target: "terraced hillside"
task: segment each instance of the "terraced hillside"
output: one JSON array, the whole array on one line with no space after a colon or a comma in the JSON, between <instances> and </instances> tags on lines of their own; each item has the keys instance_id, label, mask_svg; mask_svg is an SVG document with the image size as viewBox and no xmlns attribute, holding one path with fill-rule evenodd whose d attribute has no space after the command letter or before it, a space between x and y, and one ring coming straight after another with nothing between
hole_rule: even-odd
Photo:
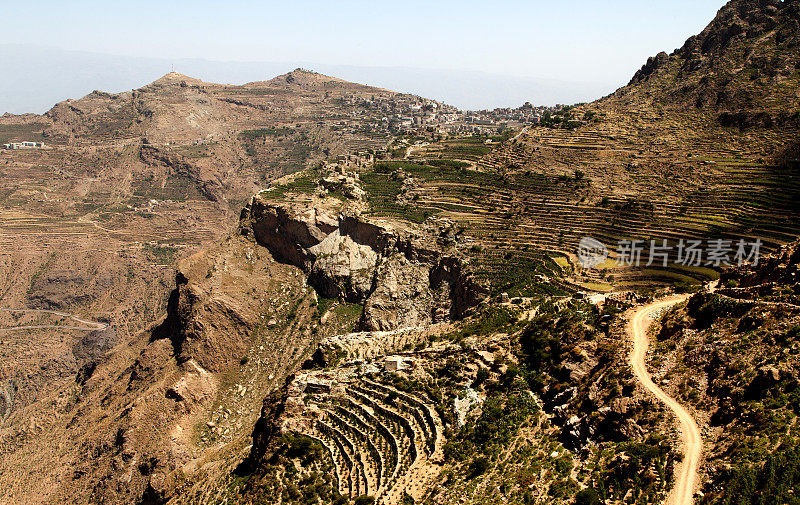
<instances>
[{"instance_id":1,"label":"terraced hillside","mask_svg":"<svg viewBox=\"0 0 800 505\"><path fill-rule=\"evenodd\" d=\"M626 141L617 125L629 121L629 117L607 114L599 124L591 122L571 132L542 128L530 129L509 145L488 157L486 163L512 180L521 180L534 174L542 180L527 192L539 195L537 205L530 205L521 217L534 242L572 253L581 237L592 236L612 247L621 239L668 240L673 244L680 239L743 238L749 241L760 238L769 251L792 239L798 233L796 200L799 189L794 171L769 152L789 141L794 131L788 130L765 135L728 130L703 119L685 117L672 136L659 120L636 120L638 143ZM681 275L701 279L709 273L679 268L660 273L662 280L681 280ZM661 132L650 143L645 129ZM651 279L658 276L657 271L638 274ZM528 152L524 158L519 158L515 151ZM558 235L560 244L553 244L553 235ZM630 276L622 272L621 281ZM614 268L605 273L616 275Z\"/></svg>"},{"instance_id":2,"label":"terraced hillside","mask_svg":"<svg viewBox=\"0 0 800 505\"><path fill-rule=\"evenodd\" d=\"M42 135L48 149L2 154L0 184L3 303L59 309L109 326L95 332L0 333L0 501L18 503L375 503L558 503L658 503L667 495L679 457L675 427L667 411L639 386L626 363L624 311L643 296L586 297L576 291L655 290L668 284L684 290L719 273L709 266L631 269L608 261L590 272L576 268L574 253L580 237L593 236L612 246L620 239L759 238L772 251L798 234L796 109L798 1L733 0L706 31L674 54L654 57L627 87L600 101L562 109L537 125L496 137L432 135L391 139L375 133L379 118L359 106L359 94L396 95L299 70L265 83L223 87L172 74L140 90L113 95L100 92L59 104L45 116L0 118L1 136ZM711 444L699 480L708 503L754 503L756 486L783 504L795 493L796 313L795 253L788 254L761 271L750 267L723 275L719 293L700 293L664 318L652 367L665 389L695 410ZM3 323L35 326L45 318L4 316ZM791 488L774 482L785 471Z\"/></svg>"},{"instance_id":3,"label":"terraced hillside","mask_svg":"<svg viewBox=\"0 0 800 505\"><path fill-rule=\"evenodd\" d=\"M358 108L345 102L364 96L394 97L398 94L298 70L270 81L234 86L207 83L174 73L136 90L115 94L96 91L80 99L58 103L44 115L6 115L0 118L0 140L7 141L42 140L45 149L0 150L0 307L5 308L57 308L90 319L99 318L111 322L116 345L164 315L177 261L213 244L231 230L246 199L272 179L302 169L315 160L360 146L382 147L389 141L371 129L372 116L354 120L350 114ZM33 401L72 377L84 363L70 350L83 335L42 329L6 335L0 380L13 382L19 390L17 405ZM344 128L340 124L345 117L349 122Z\"/></svg>"},{"instance_id":4,"label":"terraced hillside","mask_svg":"<svg viewBox=\"0 0 800 505\"><path fill-rule=\"evenodd\" d=\"M651 59L626 87L597 102L563 109L558 117L525 129L496 147L490 138L447 139L411 148L404 158L421 166L392 165L388 171L401 167L416 178L417 186L408 192L415 208L456 219L479 240L484 263L490 268L505 261L536 259L544 251L554 259L564 255L573 259L580 238L594 236L613 250L621 239L657 240L702 239L763 240L765 251L773 251L798 235L798 160L796 135L798 130L797 63L797 2L758 2L738 0L726 5L706 30L670 56L663 53ZM717 276L711 269L672 265L666 268L620 269L610 262L591 272L565 270L588 288L694 282ZM464 156L465 150L481 149L481 156ZM431 163L456 170L432 170ZM454 150L447 146L455 143L465 147Z\"/></svg>"},{"instance_id":5,"label":"terraced hillside","mask_svg":"<svg viewBox=\"0 0 800 505\"><path fill-rule=\"evenodd\" d=\"M767 154L771 146L781 144L793 131L774 132L770 134L734 132L696 118L695 131L684 123L684 137L660 135L657 149L620 134L626 117L608 115L600 122L590 122L572 131L533 126L505 143L486 144L487 138L458 136L449 141L471 145L477 142L491 150L477 162L442 156L435 143L419 147L408 157L377 162L371 167L358 169L361 184L367 194L367 214L420 222L434 215L454 220L474 242L472 253L486 282L492 284L496 292L508 291L523 295L538 291L557 293L581 288L604 290L654 284L687 284L714 278L718 273L705 265L633 269L608 262L595 271L580 271L573 266L579 239L589 235L606 243L613 252L620 239L668 241L674 246L679 240L744 239L749 243L759 239L765 252L775 249L800 233L796 202L800 188L795 172ZM309 173L304 191L314 192L316 174ZM637 128L657 129L663 125L652 119ZM519 278L504 276L508 265L514 265ZM639 133L637 139L653 137Z\"/></svg>"},{"instance_id":6,"label":"terraced hillside","mask_svg":"<svg viewBox=\"0 0 800 505\"><path fill-rule=\"evenodd\" d=\"M431 401L417 395L404 393L389 385L358 377L355 370L337 370L333 387L325 382L325 372L300 375L289 387L289 409L305 409L295 417L286 419L284 426L319 440L329 454L334 466L333 478L339 493L353 499L362 495L372 496L380 503L400 503L405 494L419 500L425 491L437 478L443 461L444 425ZM350 382L342 377L348 372L355 374Z\"/></svg>"}]
</instances>

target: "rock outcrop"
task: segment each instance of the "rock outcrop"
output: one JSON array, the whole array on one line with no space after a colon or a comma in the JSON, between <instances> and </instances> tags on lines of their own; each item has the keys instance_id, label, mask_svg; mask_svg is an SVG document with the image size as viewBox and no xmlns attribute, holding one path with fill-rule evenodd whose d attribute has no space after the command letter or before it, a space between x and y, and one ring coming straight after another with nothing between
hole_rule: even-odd
<instances>
[{"instance_id":1,"label":"rock outcrop","mask_svg":"<svg viewBox=\"0 0 800 505\"><path fill-rule=\"evenodd\" d=\"M775 302L780 301L800 306L800 240L782 247L777 253L769 255L760 259L757 265L747 264L730 268L721 274L719 293L738 299L752 299L761 298Z\"/></svg>"},{"instance_id":2,"label":"rock outcrop","mask_svg":"<svg viewBox=\"0 0 800 505\"><path fill-rule=\"evenodd\" d=\"M3 422L11 413L14 406L13 397L14 390L11 383L0 383L0 422Z\"/></svg>"},{"instance_id":3,"label":"rock outcrop","mask_svg":"<svg viewBox=\"0 0 800 505\"><path fill-rule=\"evenodd\" d=\"M276 259L296 266L308 274L308 281L323 297L336 298L365 305L360 325L366 331L385 331L405 327L412 327L465 316L485 297L487 291L476 282L471 274L467 258L461 251L461 241L453 223L446 220L431 220L416 229L385 221L371 221L354 212L338 214L324 207L271 202L257 195L243 211L241 218L241 233L252 237L271 252Z\"/></svg>"},{"instance_id":4,"label":"rock outcrop","mask_svg":"<svg viewBox=\"0 0 800 505\"><path fill-rule=\"evenodd\" d=\"M222 185L216 177L210 174L206 174L198 167L189 162L179 155L164 151L148 144L144 144L141 148L140 153L140 160L148 165L160 165L168 168L173 175L185 177L193 181L197 186L200 193L210 201L218 202L224 200Z\"/></svg>"},{"instance_id":5,"label":"rock outcrop","mask_svg":"<svg viewBox=\"0 0 800 505\"><path fill-rule=\"evenodd\" d=\"M743 129L796 126L798 119L791 112L798 106L795 99L790 104L775 99L782 82L795 77L800 60L798 49L800 45L800 3L795 0L733 0L721 8L713 21L699 34L688 39L683 46L669 55L663 52L650 59L632 78L627 89L632 90L647 82L648 89L664 95L665 100L721 112L719 122L726 126L737 126Z\"/></svg>"},{"instance_id":6,"label":"rock outcrop","mask_svg":"<svg viewBox=\"0 0 800 505\"><path fill-rule=\"evenodd\" d=\"M242 232L246 235L252 234L260 244L268 248L277 260L292 264L304 270L309 270L313 262L309 248L319 244L338 227L338 220L329 212L318 208L298 209L287 206L273 205L257 195L242 212L241 217Z\"/></svg>"},{"instance_id":7,"label":"rock outcrop","mask_svg":"<svg viewBox=\"0 0 800 505\"><path fill-rule=\"evenodd\" d=\"M744 288L757 286L767 283L795 284L800 282L800 240L784 246L777 254L761 258L758 265L745 265L727 270L720 277L723 284L730 280L736 280L739 287Z\"/></svg>"},{"instance_id":8,"label":"rock outcrop","mask_svg":"<svg viewBox=\"0 0 800 505\"><path fill-rule=\"evenodd\" d=\"M363 200L366 195L365 191L361 188L358 182L358 173L348 173L339 167L335 167L339 170L320 180L320 184L326 191L335 192L341 192L345 197L353 199Z\"/></svg>"}]
</instances>

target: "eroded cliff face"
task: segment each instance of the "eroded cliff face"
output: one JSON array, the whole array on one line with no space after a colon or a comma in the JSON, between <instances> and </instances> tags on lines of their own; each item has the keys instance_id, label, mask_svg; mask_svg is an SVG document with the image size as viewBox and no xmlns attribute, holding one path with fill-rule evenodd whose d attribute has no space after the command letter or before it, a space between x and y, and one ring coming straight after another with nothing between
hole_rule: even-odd
<instances>
[{"instance_id":1,"label":"eroded cliff face","mask_svg":"<svg viewBox=\"0 0 800 505\"><path fill-rule=\"evenodd\" d=\"M201 194L210 201L219 202L224 200L223 191L223 186L219 179L218 175L209 173L194 165L181 156L161 150L154 146L147 144L141 146L139 158L144 164L152 166L161 166L166 167L173 176L185 177L194 183Z\"/></svg>"},{"instance_id":2,"label":"eroded cliff face","mask_svg":"<svg viewBox=\"0 0 800 505\"><path fill-rule=\"evenodd\" d=\"M387 220L370 220L353 211L340 211L319 201L275 204L264 196L255 196L242 213L238 232L210 249L183 260L178 267L175 289L170 297L167 319L153 332L153 344L172 345L172 354L178 366L194 365L214 378L240 375L239 384L250 382L245 404L236 409L254 413L249 399L260 401L318 351L330 337L358 329L369 342L362 347L381 349L382 353L395 352L398 344L412 342L413 336L434 324L468 316L488 294L474 279L464 250L468 245L453 224L446 220L430 220L419 227ZM337 298L340 304L362 305L362 314L351 314L349 321L337 320L318 298ZM176 381L167 394L176 401L198 397L197 403L210 408L210 400L228 393L198 395L186 390L187 381ZM208 443L216 439L220 421L211 414L215 424L208 436ZM268 379L245 379L251 375Z\"/></svg>"},{"instance_id":3,"label":"eroded cliff face","mask_svg":"<svg viewBox=\"0 0 800 505\"><path fill-rule=\"evenodd\" d=\"M232 236L208 250L190 257L179 263L175 287L169 302L167 320L162 324L161 333L172 341L178 361L182 362L193 359L212 372L221 372L239 363L253 345L257 330L276 326L287 318L286 313L292 306L296 315L313 313L314 297L300 272L290 265L277 262L269 251L240 236ZM310 339L310 333L306 330L301 337ZM302 338L294 336L298 343Z\"/></svg>"},{"instance_id":4,"label":"eroded cliff face","mask_svg":"<svg viewBox=\"0 0 800 505\"><path fill-rule=\"evenodd\" d=\"M308 282L322 296L365 305L359 328L368 331L383 331L406 327L420 326L466 315L485 298L488 292L474 280L469 267L469 262L463 251L464 241L454 224L447 220L430 220L418 227L410 227L403 223L370 219L351 211L339 214L323 206L271 202L258 194L242 212L240 228L242 234L254 238L258 244L268 249L276 259L296 266L308 274Z\"/></svg>"},{"instance_id":5,"label":"eroded cliff face","mask_svg":"<svg viewBox=\"0 0 800 505\"><path fill-rule=\"evenodd\" d=\"M435 323L465 317L488 295L474 279L464 249L467 245L451 221L439 220L416 226L385 220L370 220L354 212L312 203L275 203L256 195L242 213L239 231L207 250L182 260L177 269L176 286L169 300L167 318L153 332L130 370L131 384L158 384L147 391L157 408L171 413L158 419L159 430L146 439L124 422L118 424L127 441L135 442L134 457L146 457L153 462L146 474L125 488L125 493L159 503L176 496L180 475L196 480L198 458L212 447L253 440L255 450L247 461L258 461L258 453L276 433L277 425L265 424L280 417L280 411L259 412L259 405L280 405L273 399L283 391L279 387L317 353L330 346L340 353L354 337L333 344L330 339L356 329L364 330L352 347L385 355L416 340ZM319 297L336 298L339 306L362 305L361 315L336 316ZM156 415L149 405L136 411L140 419ZM120 387L133 397L142 394Z\"/></svg>"}]
</instances>

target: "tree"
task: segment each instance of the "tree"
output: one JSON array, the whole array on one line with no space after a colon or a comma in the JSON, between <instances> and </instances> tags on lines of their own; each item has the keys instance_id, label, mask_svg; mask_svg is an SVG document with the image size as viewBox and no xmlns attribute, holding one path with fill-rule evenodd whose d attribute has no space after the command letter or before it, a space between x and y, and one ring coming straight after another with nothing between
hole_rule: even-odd
<instances>
[{"instance_id":1,"label":"tree","mask_svg":"<svg viewBox=\"0 0 800 505\"><path fill-rule=\"evenodd\" d=\"M489 466L489 460L485 456L481 456L476 458L471 462L469 466L470 474L470 478L473 478L483 474L488 470Z\"/></svg>"},{"instance_id":2,"label":"tree","mask_svg":"<svg viewBox=\"0 0 800 505\"><path fill-rule=\"evenodd\" d=\"M601 505L602 501L599 494L595 489L591 488L587 488L578 492L575 497L575 501L576 505Z\"/></svg>"},{"instance_id":3,"label":"tree","mask_svg":"<svg viewBox=\"0 0 800 505\"><path fill-rule=\"evenodd\" d=\"M372 496L366 495L362 495L358 497L357 497L354 502L355 505L373 505L376 499Z\"/></svg>"}]
</instances>

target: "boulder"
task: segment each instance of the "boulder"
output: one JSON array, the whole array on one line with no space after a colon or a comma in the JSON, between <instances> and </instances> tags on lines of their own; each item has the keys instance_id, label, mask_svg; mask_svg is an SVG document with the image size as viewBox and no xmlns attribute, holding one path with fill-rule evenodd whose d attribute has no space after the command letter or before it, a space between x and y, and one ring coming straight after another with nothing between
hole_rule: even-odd
<instances>
[{"instance_id":1,"label":"boulder","mask_svg":"<svg viewBox=\"0 0 800 505\"><path fill-rule=\"evenodd\" d=\"M383 260L376 273L376 288L366 302L360 325L365 331L386 331L406 326L418 326L433 322L433 296L430 283L430 265L411 261L401 254L397 253Z\"/></svg>"}]
</instances>

